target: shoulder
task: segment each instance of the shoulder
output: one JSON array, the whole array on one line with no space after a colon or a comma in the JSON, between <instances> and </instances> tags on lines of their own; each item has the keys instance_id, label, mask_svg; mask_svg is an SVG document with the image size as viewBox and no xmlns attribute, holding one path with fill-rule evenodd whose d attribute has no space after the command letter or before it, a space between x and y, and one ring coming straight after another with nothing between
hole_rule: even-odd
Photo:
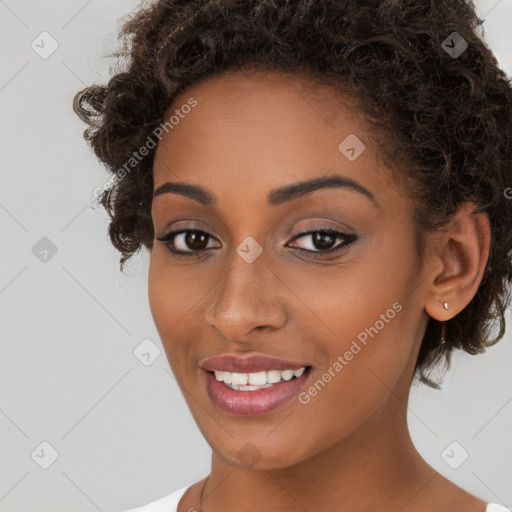
<instances>
[{"instance_id":1,"label":"shoulder","mask_svg":"<svg viewBox=\"0 0 512 512\"><path fill-rule=\"evenodd\" d=\"M129 509L124 512L176 512L178 504L181 498L185 493L190 486L188 485L175 491L165 496L140 507Z\"/></svg>"},{"instance_id":2,"label":"shoulder","mask_svg":"<svg viewBox=\"0 0 512 512\"><path fill-rule=\"evenodd\" d=\"M487 506L486 511L484 512L511 512L510 509L507 508L501 505L493 503L489 503Z\"/></svg>"}]
</instances>

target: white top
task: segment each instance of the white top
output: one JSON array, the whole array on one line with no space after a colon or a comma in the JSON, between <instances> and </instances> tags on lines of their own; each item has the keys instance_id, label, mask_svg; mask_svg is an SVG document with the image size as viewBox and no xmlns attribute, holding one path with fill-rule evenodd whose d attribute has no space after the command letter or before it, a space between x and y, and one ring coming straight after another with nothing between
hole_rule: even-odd
<instances>
[{"instance_id":1,"label":"white top","mask_svg":"<svg viewBox=\"0 0 512 512\"><path fill-rule=\"evenodd\" d=\"M173 492L168 495L147 504L147 505L125 511L126 512L177 512L177 507L180 500L190 486L186 486ZM511 510L498 504L492 503L488 503L485 512L512 512Z\"/></svg>"}]
</instances>

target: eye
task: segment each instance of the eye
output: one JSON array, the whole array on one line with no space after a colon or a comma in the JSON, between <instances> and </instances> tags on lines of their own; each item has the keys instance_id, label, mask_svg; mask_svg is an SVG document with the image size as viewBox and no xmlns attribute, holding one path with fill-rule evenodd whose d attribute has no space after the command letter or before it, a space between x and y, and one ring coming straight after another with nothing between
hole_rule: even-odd
<instances>
[{"instance_id":1,"label":"eye","mask_svg":"<svg viewBox=\"0 0 512 512\"><path fill-rule=\"evenodd\" d=\"M184 230L172 231L156 239L163 242L172 254L178 257L195 257L199 256L206 251L209 239L214 239L207 233L200 230Z\"/></svg>"},{"instance_id":2,"label":"eye","mask_svg":"<svg viewBox=\"0 0 512 512\"><path fill-rule=\"evenodd\" d=\"M310 230L302 232L295 236L291 241L303 239L310 240L301 249L306 252L319 253L323 254L327 253L330 254L349 247L358 238L354 235L345 233L331 228L317 228L314 230ZM336 239L342 239L341 243L336 244Z\"/></svg>"}]
</instances>

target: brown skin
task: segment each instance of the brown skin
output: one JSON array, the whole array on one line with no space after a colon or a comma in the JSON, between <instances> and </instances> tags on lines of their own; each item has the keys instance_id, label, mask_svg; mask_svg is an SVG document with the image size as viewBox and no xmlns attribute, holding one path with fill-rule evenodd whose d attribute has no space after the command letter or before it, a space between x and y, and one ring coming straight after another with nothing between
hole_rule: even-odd
<instances>
[{"instance_id":1,"label":"brown skin","mask_svg":"<svg viewBox=\"0 0 512 512\"><path fill-rule=\"evenodd\" d=\"M152 208L155 238L177 228L198 229L211 234L204 257L179 259L172 256L164 243L156 240L151 252L149 276L149 304L170 365L198 426L213 450L210 476L191 487L180 501L178 512L193 508L207 512L300 511L316 512L328 510L398 512L485 511L485 502L462 490L433 470L416 451L408 432L406 417L408 395L418 351L429 317L445 321L462 311L477 291L488 256L490 233L486 214L471 214L470 204L460 209L448 230L432 235L423 269L413 245L412 204L392 183L390 172L379 163L357 114L340 104L341 95L301 74L229 72L190 87L174 103L167 115L194 96L199 104L162 138L154 160L154 190L167 181L183 181L203 186L217 197L217 206L203 206L189 198L168 192L154 198ZM306 406L295 399L267 414L243 418L222 412L209 400L199 366L200 360L222 354L264 354L313 366L306 390L348 349L357 335L373 324L397 301L403 308ZM323 189L275 207L267 204L267 193L278 186L336 173L350 177L373 193L377 205L360 193L346 188ZM293 240L300 227L315 230L320 223L359 237L348 249L323 257L311 234ZM349 133L366 142L366 150L352 163L337 148ZM263 247L263 253L250 265L236 253L237 246L250 235ZM249 441L256 446L261 458L249 469L236 454ZM191 252L198 246L186 246L183 234L174 239L174 247ZM332 245L340 246L344 238L333 238Z\"/></svg>"}]
</instances>

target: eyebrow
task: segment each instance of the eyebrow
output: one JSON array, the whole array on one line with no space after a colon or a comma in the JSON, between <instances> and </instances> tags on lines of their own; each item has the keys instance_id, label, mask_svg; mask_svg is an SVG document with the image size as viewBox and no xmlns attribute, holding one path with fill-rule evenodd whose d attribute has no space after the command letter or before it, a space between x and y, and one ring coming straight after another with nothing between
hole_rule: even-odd
<instances>
[{"instance_id":1,"label":"eyebrow","mask_svg":"<svg viewBox=\"0 0 512 512\"><path fill-rule=\"evenodd\" d=\"M316 178L283 186L269 192L267 198L269 205L276 206L321 189L332 188L347 188L360 193L365 196L373 202L375 206L379 207L372 193L364 187L355 181L345 176L336 174L328 176ZM192 199L204 205L216 205L217 201L216 197L204 187L192 184L181 182L165 182L156 189L153 194L153 198L165 193L172 193L181 195Z\"/></svg>"}]
</instances>

